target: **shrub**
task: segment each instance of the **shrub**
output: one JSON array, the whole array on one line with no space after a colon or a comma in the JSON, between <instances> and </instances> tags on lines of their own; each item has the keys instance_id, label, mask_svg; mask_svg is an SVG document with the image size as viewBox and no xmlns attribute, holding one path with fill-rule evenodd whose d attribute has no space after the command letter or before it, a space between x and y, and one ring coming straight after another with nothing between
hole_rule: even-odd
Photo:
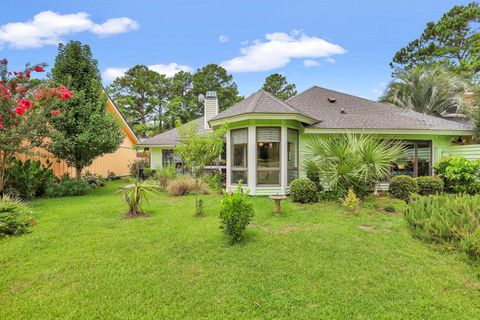
<instances>
[{"instance_id":1,"label":"shrub","mask_svg":"<svg viewBox=\"0 0 480 320\"><path fill-rule=\"evenodd\" d=\"M47 187L45 193L46 197L54 197L75 196L82 195L86 194L90 187L89 183L84 180L71 179L68 174L64 174L61 178L59 182L55 183L50 183Z\"/></svg>"},{"instance_id":2,"label":"shrub","mask_svg":"<svg viewBox=\"0 0 480 320\"><path fill-rule=\"evenodd\" d=\"M468 254L474 257L479 257L480 249L480 209L480 196L460 195L433 195L431 196L421 197L416 200L409 203L405 212L405 218L414 236L423 240L449 245L464 251Z\"/></svg>"},{"instance_id":3,"label":"shrub","mask_svg":"<svg viewBox=\"0 0 480 320\"><path fill-rule=\"evenodd\" d=\"M310 181L314 182L316 187L317 192L321 192L323 190L323 186L322 186L319 173L313 170L309 167L307 167L306 173L307 177Z\"/></svg>"},{"instance_id":4,"label":"shrub","mask_svg":"<svg viewBox=\"0 0 480 320\"><path fill-rule=\"evenodd\" d=\"M220 217L221 223L220 227L230 239L231 244L241 241L244 236L247 227L254 215L253 205L247 195L243 193L241 187L238 187L234 192L225 194L221 202L221 206Z\"/></svg>"},{"instance_id":5,"label":"shrub","mask_svg":"<svg viewBox=\"0 0 480 320\"><path fill-rule=\"evenodd\" d=\"M338 201L343 200L346 194L344 190L340 189L334 191L332 190L328 190L322 191L318 193L318 199L322 201Z\"/></svg>"},{"instance_id":6,"label":"shrub","mask_svg":"<svg viewBox=\"0 0 480 320\"><path fill-rule=\"evenodd\" d=\"M418 193L418 186L417 181L409 176L395 176L390 180L389 187L389 192L393 197L405 200L409 197L411 193Z\"/></svg>"},{"instance_id":7,"label":"shrub","mask_svg":"<svg viewBox=\"0 0 480 320\"><path fill-rule=\"evenodd\" d=\"M441 178L444 182L445 191L452 193L465 193L476 194L480 189L479 185L480 169L480 161L469 161L462 157L448 157L443 159L434 166L435 171L437 176Z\"/></svg>"},{"instance_id":8,"label":"shrub","mask_svg":"<svg viewBox=\"0 0 480 320\"><path fill-rule=\"evenodd\" d=\"M222 194L224 185L224 177L222 173L218 171L213 171L215 172L211 172L204 176L204 180L207 185L213 190L215 190L218 194Z\"/></svg>"},{"instance_id":9,"label":"shrub","mask_svg":"<svg viewBox=\"0 0 480 320\"><path fill-rule=\"evenodd\" d=\"M158 180L160 188L161 191L165 191L167 188L169 181L173 180L176 176L176 170L175 165L166 165L168 166L163 166L157 169L156 172L156 177Z\"/></svg>"},{"instance_id":10,"label":"shrub","mask_svg":"<svg viewBox=\"0 0 480 320\"><path fill-rule=\"evenodd\" d=\"M94 174L89 171L87 171L83 174L82 179L86 181L87 181L92 188L101 187L105 186L106 181L107 180L100 175L98 175Z\"/></svg>"},{"instance_id":11,"label":"shrub","mask_svg":"<svg viewBox=\"0 0 480 320\"><path fill-rule=\"evenodd\" d=\"M388 205L384 207L384 211L386 212L395 213L396 211L395 207L392 205Z\"/></svg>"},{"instance_id":12,"label":"shrub","mask_svg":"<svg viewBox=\"0 0 480 320\"><path fill-rule=\"evenodd\" d=\"M181 175L168 183L167 189L168 193L174 196L180 196L195 192L195 179L188 175ZM199 192L204 194L208 194L208 188L205 183L199 180Z\"/></svg>"},{"instance_id":13,"label":"shrub","mask_svg":"<svg viewBox=\"0 0 480 320\"><path fill-rule=\"evenodd\" d=\"M0 238L7 236L18 235L28 232L28 227L31 225L32 221L29 216L31 213L30 211L21 201L13 199L9 196L3 195L0 199Z\"/></svg>"},{"instance_id":14,"label":"shrub","mask_svg":"<svg viewBox=\"0 0 480 320\"><path fill-rule=\"evenodd\" d=\"M355 212L359 209L360 205L360 202L357 197L355 193L352 188L350 188L347 193L343 202L343 205L347 210L351 212Z\"/></svg>"},{"instance_id":15,"label":"shrub","mask_svg":"<svg viewBox=\"0 0 480 320\"><path fill-rule=\"evenodd\" d=\"M318 202L317 189L315 183L308 179L300 178L302 179L294 179L290 185L290 194L294 202L308 203L313 202Z\"/></svg>"},{"instance_id":16,"label":"shrub","mask_svg":"<svg viewBox=\"0 0 480 320\"><path fill-rule=\"evenodd\" d=\"M421 195L425 195L438 194L443 192L444 188L444 184L443 180L439 177L433 176L421 176L423 177L418 177L415 179L418 185L418 193Z\"/></svg>"},{"instance_id":17,"label":"shrub","mask_svg":"<svg viewBox=\"0 0 480 320\"><path fill-rule=\"evenodd\" d=\"M21 160L13 159L7 173L8 177L7 186L7 193L14 194L26 199L31 199L35 197L42 196L45 192L48 183L52 182L54 179L53 171L50 169L51 163L48 162L47 167L43 167L39 160L34 161L28 160L23 163Z\"/></svg>"},{"instance_id":18,"label":"shrub","mask_svg":"<svg viewBox=\"0 0 480 320\"><path fill-rule=\"evenodd\" d=\"M127 203L128 207L127 218L134 218L145 214L144 213L142 207L142 203L147 201L147 195L158 190L157 185L153 181L149 180L140 181L137 179L132 179L132 182L126 185L121 188L120 192L122 192L124 201Z\"/></svg>"},{"instance_id":19,"label":"shrub","mask_svg":"<svg viewBox=\"0 0 480 320\"><path fill-rule=\"evenodd\" d=\"M147 167L149 170L149 162L146 160L136 160L129 164L130 174L131 176L135 178L145 179L148 178L146 171Z\"/></svg>"},{"instance_id":20,"label":"shrub","mask_svg":"<svg viewBox=\"0 0 480 320\"><path fill-rule=\"evenodd\" d=\"M109 181L117 180L121 179L121 177L116 175L113 171L108 170L107 179Z\"/></svg>"}]
</instances>

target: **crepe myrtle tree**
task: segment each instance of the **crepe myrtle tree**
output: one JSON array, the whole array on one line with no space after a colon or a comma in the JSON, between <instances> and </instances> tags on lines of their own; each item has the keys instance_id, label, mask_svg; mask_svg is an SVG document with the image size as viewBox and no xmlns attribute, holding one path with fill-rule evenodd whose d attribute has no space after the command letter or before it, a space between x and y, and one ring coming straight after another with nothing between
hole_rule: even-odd
<instances>
[{"instance_id":1,"label":"crepe myrtle tree","mask_svg":"<svg viewBox=\"0 0 480 320\"><path fill-rule=\"evenodd\" d=\"M32 149L36 147L44 147L50 132L49 123L62 113L58 107L58 101L70 100L73 93L63 86L55 87L50 87L43 81L31 79L32 73L44 72L45 64L40 64L33 66L27 65L22 72L8 72L8 60L4 59L0 62L0 194L3 190L6 179L6 173L10 160L16 155L22 153L33 153Z\"/></svg>"},{"instance_id":2,"label":"crepe myrtle tree","mask_svg":"<svg viewBox=\"0 0 480 320\"><path fill-rule=\"evenodd\" d=\"M198 192L199 194L199 180L202 174L204 167L215 163L222 151L226 132L226 127L224 126L212 132L204 133L198 130L198 127L195 122L183 125L177 120L177 129L179 133L179 145L176 146L176 151L182 158L182 160L186 167L192 174L195 180L196 208L195 214L200 217L203 213L201 208L199 205Z\"/></svg>"}]
</instances>

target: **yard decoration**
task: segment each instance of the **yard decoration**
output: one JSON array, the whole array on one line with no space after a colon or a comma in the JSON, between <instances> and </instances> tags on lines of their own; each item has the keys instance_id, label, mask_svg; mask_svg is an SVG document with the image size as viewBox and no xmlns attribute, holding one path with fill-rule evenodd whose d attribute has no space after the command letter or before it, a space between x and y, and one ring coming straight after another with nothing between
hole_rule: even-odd
<instances>
[{"instance_id":1,"label":"yard decoration","mask_svg":"<svg viewBox=\"0 0 480 320\"><path fill-rule=\"evenodd\" d=\"M4 59L0 61L0 193L2 192L6 182L6 169L10 160L18 153L31 153L33 147L41 147L46 145L46 138L50 132L48 123L63 112L58 107L62 101L71 99L73 94L66 86L48 87L46 82L36 79L31 79L32 73L44 72L45 64L40 64L33 66L27 65L23 71L17 72L8 72L8 60Z\"/></svg>"}]
</instances>

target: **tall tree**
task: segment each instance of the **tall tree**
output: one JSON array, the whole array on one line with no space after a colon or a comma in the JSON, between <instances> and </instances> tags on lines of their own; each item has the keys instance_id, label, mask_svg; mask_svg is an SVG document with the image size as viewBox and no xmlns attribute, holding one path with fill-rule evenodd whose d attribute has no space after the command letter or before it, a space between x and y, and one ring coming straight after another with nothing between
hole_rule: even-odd
<instances>
[{"instance_id":1,"label":"tall tree","mask_svg":"<svg viewBox=\"0 0 480 320\"><path fill-rule=\"evenodd\" d=\"M389 103L405 109L410 109L419 112L432 115L439 115L450 110L456 110L463 106L464 98L464 94L467 84L462 77L453 74L441 66L432 66L428 67L418 66L415 68L398 72L396 77L388 86L384 94L380 99L381 102Z\"/></svg>"},{"instance_id":2,"label":"tall tree","mask_svg":"<svg viewBox=\"0 0 480 320\"><path fill-rule=\"evenodd\" d=\"M181 71L172 76L169 93L168 102L164 118L165 118L165 124L167 128L174 128L178 119L182 124L197 118L202 115L203 109L198 108L196 97L194 95L192 90L193 86L193 76L190 72Z\"/></svg>"},{"instance_id":3,"label":"tall tree","mask_svg":"<svg viewBox=\"0 0 480 320\"><path fill-rule=\"evenodd\" d=\"M192 94L195 99L200 94L204 94L208 91L216 91L219 102L220 111L223 111L242 99L238 92L237 85L233 80L233 76L228 73L223 67L215 64L209 64L198 70L193 76L193 83ZM200 114L203 114L203 105L199 102L195 100L198 109Z\"/></svg>"},{"instance_id":4,"label":"tall tree","mask_svg":"<svg viewBox=\"0 0 480 320\"><path fill-rule=\"evenodd\" d=\"M266 78L262 88L273 95L282 100L286 100L291 97L296 95L297 93L295 84L289 84L285 76L275 73L270 75Z\"/></svg>"},{"instance_id":5,"label":"tall tree","mask_svg":"<svg viewBox=\"0 0 480 320\"><path fill-rule=\"evenodd\" d=\"M446 63L457 73L471 77L476 76L480 70L480 36L479 32L480 12L480 8L478 2L473 2L467 5L461 5L455 6L441 17L437 22L428 22L425 29L419 38L414 40L396 53L390 65L397 70L407 68L408 69L417 65L422 65L435 63L439 62Z\"/></svg>"},{"instance_id":6,"label":"tall tree","mask_svg":"<svg viewBox=\"0 0 480 320\"><path fill-rule=\"evenodd\" d=\"M79 180L83 168L89 165L98 157L116 150L124 138L119 123L106 111L106 96L102 89L100 73L97 66L97 62L93 57L89 46L76 41L72 41L65 45L60 43L55 63L51 75L51 82L66 86L74 92L72 99L63 102L65 111L51 121L52 132L51 134L52 140L47 149L58 158L66 161L69 166L76 167L76 176Z\"/></svg>"},{"instance_id":7,"label":"tall tree","mask_svg":"<svg viewBox=\"0 0 480 320\"><path fill-rule=\"evenodd\" d=\"M159 132L163 131L163 117L165 105L167 101L170 81L163 75L149 69L143 65L137 65L127 71L124 76L117 78L107 89L116 103L124 114L128 122L132 127L141 128L148 128L150 122L156 123ZM141 136L145 136L147 129L137 131Z\"/></svg>"}]
</instances>

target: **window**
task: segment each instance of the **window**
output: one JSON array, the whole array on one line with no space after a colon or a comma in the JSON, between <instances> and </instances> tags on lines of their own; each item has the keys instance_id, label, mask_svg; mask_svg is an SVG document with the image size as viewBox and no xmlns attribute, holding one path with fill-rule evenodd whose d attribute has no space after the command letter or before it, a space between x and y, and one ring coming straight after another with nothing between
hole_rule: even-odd
<instances>
[{"instance_id":1,"label":"window","mask_svg":"<svg viewBox=\"0 0 480 320\"><path fill-rule=\"evenodd\" d=\"M244 184L248 183L247 179L248 177L247 163L248 157L248 131L245 127L245 129L239 129L231 130L231 150L232 156L231 179L231 184L239 183L240 179Z\"/></svg>"},{"instance_id":2,"label":"window","mask_svg":"<svg viewBox=\"0 0 480 320\"><path fill-rule=\"evenodd\" d=\"M402 157L394 162L392 168L392 175L407 175L413 177L424 176L428 176L432 174L431 159L431 154L432 154L430 141L414 141L416 142L409 141L405 142L406 151Z\"/></svg>"},{"instance_id":3,"label":"window","mask_svg":"<svg viewBox=\"0 0 480 320\"><path fill-rule=\"evenodd\" d=\"M163 167L174 164L175 159L174 150L172 149L166 149L162 150L162 165Z\"/></svg>"},{"instance_id":4,"label":"window","mask_svg":"<svg viewBox=\"0 0 480 320\"><path fill-rule=\"evenodd\" d=\"M280 127L262 127L257 129L257 185L280 185Z\"/></svg>"},{"instance_id":5,"label":"window","mask_svg":"<svg viewBox=\"0 0 480 320\"><path fill-rule=\"evenodd\" d=\"M287 133L287 172L287 186L294 180L298 178L298 164L299 160L298 149L298 130L288 128Z\"/></svg>"}]
</instances>

